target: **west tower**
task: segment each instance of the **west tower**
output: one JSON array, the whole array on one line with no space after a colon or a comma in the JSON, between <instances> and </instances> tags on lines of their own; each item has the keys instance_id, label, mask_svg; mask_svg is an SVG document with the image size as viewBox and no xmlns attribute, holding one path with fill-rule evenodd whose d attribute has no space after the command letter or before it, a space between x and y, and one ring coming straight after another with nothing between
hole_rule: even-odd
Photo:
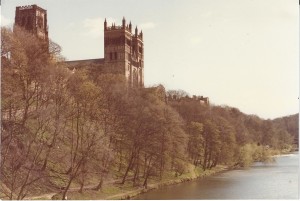
<instances>
[{"instance_id":1,"label":"west tower","mask_svg":"<svg viewBox=\"0 0 300 201\"><path fill-rule=\"evenodd\" d=\"M26 30L31 32L37 36L39 38L48 42L49 41L48 36L47 15L47 11L41 8L36 5L30 5L26 6L22 6L16 7L15 20L15 26L18 26L25 29Z\"/></svg>"},{"instance_id":2,"label":"west tower","mask_svg":"<svg viewBox=\"0 0 300 201\"><path fill-rule=\"evenodd\" d=\"M122 26L117 26L113 23L110 27L107 24L106 18L104 24L104 60L105 66L109 68L112 72L120 74L124 74L130 86L135 87L144 87L144 54L143 39L143 35L142 30L139 34L136 26L135 31L136 32L132 33L132 26L131 22L127 25L124 17L122 21Z\"/></svg>"}]
</instances>

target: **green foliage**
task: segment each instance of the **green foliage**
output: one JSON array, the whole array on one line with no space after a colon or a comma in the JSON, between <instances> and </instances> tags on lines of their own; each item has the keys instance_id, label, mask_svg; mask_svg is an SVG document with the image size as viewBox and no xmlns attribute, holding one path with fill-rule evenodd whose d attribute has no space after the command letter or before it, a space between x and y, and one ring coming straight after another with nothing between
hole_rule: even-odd
<instances>
[{"instance_id":1,"label":"green foliage","mask_svg":"<svg viewBox=\"0 0 300 201\"><path fill-rule=\"evenodd\" d=\"M204 151L203 142L204 144L203 131L203 124L198 122L190 122L188 126L187 124L187 132L189 135L189 140L187 149L188 149L189 156L193 161L193 162L196 166L199 162L200 164L201 157L203 157Z\"/></svg>"},{"instance_id":2,"label":"green foliage","mask_svg":"<svg viewBox=\"0 0 300 201\"><path fill-rule=\"evenodd\" d=\"M240 153L238 161L238 164L242 167L249 167L254 161L253 157L254 151L251 145L249 144L247 144L243 146L240 149Z\"/></svg>"},{"instance_id":3,"label":"green foliage","mask_svg":"<svg viewBox=\"0 0 300 201\"><path fill-rule=\"evenodd\" d=\"M170 104L183 118L186 123L185 129L189 137L189 141L187 149L189 155L189 159L196 165L200 165L205 169L210 168L218 164L249 166L255 161L266 161L270 160L271 150L277 149L284 150L290 150L294 139L289 131L297 130L297 122L292 120L292 118L296 119L296 116L289 117L293 123L287 123L287 118L282 118L274 120L264 120L254 115L248 115L244 114L237 109L226 106L207 106L191 101L171 101ZM204 127L202 130L194 124L200 124ZM180 94L182 93L173 91L169 94ZM271 149L264 148L268 147Z\"/></svg>"},{"instance_id":4,"label":"green foliage","mask_svg":"<svg viewBox=\"0 0 300 201\"><path fill-rule=\"evenodd\" d=\"M242 167L248 167L254 162L273 162L272 153L271 148L270 150L269 146L263 146L261 145L259 146L255 144L246 144L240 148L240 153L239 158L237 164L238 165Z\"/></svg>"},{"instance_id":5,"label":"green foliage","mask_svg":"<svg viewBox=\"0 0 300 201\"><path fill-rule=\"evenodd\" d=\"M238 165L244 167L250 166L254 161L268 161L273 153L271 150L280 149L289 150L297 137L298 129L298 115L274 120L263 120L256 116L244 114L237 109L225 106L210 106L191 101L178 101L166 103L164 97L165 92L163 85L156 88L130 88L124 76L109 74L98 74L88 70L78 69L73 72L69 70L59 53L60 47L51 42L49 52L42 41L38 40L31 34L17 28L14 32L3 27L1 54L3 58L1 82L2 86L1 107L2 111L1 172L3 182L12 192L4 191L8 199L21 199L42 187L54 190L63 189L56 199L65 199L70 189L76 186L79 192L74 198L82 198L83 190L87 184L94 184L96 190L101 190L103 181L109 177L117 178L121 188L107 188L104 193L110 194L138 186L147 188L149 181L166 179L175 175L179 178L194 177L201 173L209 174L217 165ZM182 97L188 94L183 91L169 91L168 95Z\"/></svg>"}]
</instances>

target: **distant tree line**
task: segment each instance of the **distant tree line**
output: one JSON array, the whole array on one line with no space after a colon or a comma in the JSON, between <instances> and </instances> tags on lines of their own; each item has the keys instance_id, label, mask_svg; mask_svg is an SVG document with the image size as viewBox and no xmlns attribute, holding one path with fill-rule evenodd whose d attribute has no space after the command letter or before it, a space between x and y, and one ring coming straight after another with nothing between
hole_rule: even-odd
<instances>
[{"instance_id":1,"label":"distant tree line","mask_svg":"<svg viewBox=\"0 0 300 201\"><path fill-rule=\"evenodd\" d=\"M167 102L154 90L128 87L125 78L120 75L91 73L88 67L83 70L70 71L64 62L59 45L50 41L49 52L43 41L36 39L34 35L17 28L13 32L9 29L1 28L1 37L2 77L1 116L1 196L7 199L23 199L30 195L51 189L62 191L62 199L65 199L68 191L76 185L81 193L86 185L94 184L93 189L100 190L105 180L112 177L118 178L120 185L130 181L135 186L142 186L146 188L151 179L161 179L167 174L178 176L188 171L187 167L191 164L204 170L209 169L221 164L231 166L247 166L258 160L268 160L268 149L290 149L294 140L298 135L298 115L274 120L263 120L256 116L244 114L235 108L183 102ZM187 94L179 90L168 93Z\"/></svg>"}]
</instances>

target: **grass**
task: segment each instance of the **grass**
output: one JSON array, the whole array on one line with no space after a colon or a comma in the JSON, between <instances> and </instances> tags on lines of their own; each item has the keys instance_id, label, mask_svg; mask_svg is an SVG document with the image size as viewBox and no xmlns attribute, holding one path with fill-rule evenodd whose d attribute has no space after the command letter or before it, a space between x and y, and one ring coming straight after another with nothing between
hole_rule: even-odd
<instances>
[{"instance_id":1,"label":"grass","mask_svg":"<svg viewBox=\"0 0 300 201\"><path fill-rule=\"evenodd\" d=\"M136 190L137 188L132 186L132 182L127 182L127 183L123 185L111 184L104 187L99 191L93 190L86 190L81 193L77 192L68 192L67 197L68 199L75 200L98 200L107 198L107 197L119 194L122 194L127 192ZM62 195L61 193L55 196L55 199L61 199Z\"/></svg>"}]
</instances>

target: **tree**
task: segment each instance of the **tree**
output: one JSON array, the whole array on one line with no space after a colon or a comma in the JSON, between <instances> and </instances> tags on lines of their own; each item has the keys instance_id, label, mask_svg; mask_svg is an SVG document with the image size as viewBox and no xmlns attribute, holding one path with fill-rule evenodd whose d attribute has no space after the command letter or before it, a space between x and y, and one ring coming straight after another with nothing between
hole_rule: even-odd
<instances>
[{"instance_id":1,"label":"tree","mask_svg":"<svg viewBox=\"0 0 300 201\"><path fill-rule=\"evenodd\" d=\"M67 165L66 168L61 174L62 176L67 175L66 184L63 193L62 199L65 199L67 193L74 179L80 178L81 187L79 191L82 191L87 174L90 160L97 149L99 152L99 143L103 145L102 141L104 137L102 130L98 122L98 116L99 112L97 108L97 103L100 96L100 92L93 82L90 81L84 71L77 71L69 78L67 85L70 102L69 108L66 108L69 112L67 127L67 133L70 133L61 141L69 147L69 152L62 154Z\"/></svg>"},{"instance_id":2,"label":"tree","mask_svg":"<svg viewBox=\"0 0 300 201\"><path fill-rule=\"evenodd\" d=\"M217 126L214 122L210 120L206 120L204 123L204 133L203 131L204 137L204 154L203 163L202 165L204 170L209 169L216 166L219 159L219 156L221 149L220 132L217 127Z\"/></svg>"},{"instance_id":3,"label":"tree","mask_svg":"<svg viewBox=\"0 0 300 201\"><path fill-rule=\"evenodd\" d=\"M167 91L168 98L169 97L173 97L171 98L179 99L183 97L189 96L189 95L186 91L182 90L171 90Z\"/></svg>"},{"instance_id":4,"label":"tree","mask_svg":"<svg viewBox=\"0 0 300 201\"><path fill-rule=\"evenodd\" d=\"M13 32L6 28L1 29L3 44L1 54L3 60L2 67L2 89L3 89L1 110L2 109L2 141L1 151L3 159L1 162L1 171L4 183L10 188L9 199L23 199L27 194L33 184L42 180L50 177L45 170L46 163L45 163L49 150L49 141L53 141L52 135L53 115L51 108L54 97L52 91L56 87L50 87L51 80L56 72L57 65L52 60L49 56L50 52L46 48L45 42L38 39L33 35L17 27ZM59 50L55 53L59 54Z\"/></svg>"},{"instance_id":5,"label":"tree","mask_svg":"<svg viewBox=\"0 0 300 201\"><path fill-rule=\"evenodd\" d=\"M221 144L220 151L218 158L219 159L215 162L226 164L230 164L229 165L233 164L233 163L235 159L235 155L237 151L236 136L235 130L234 129L227 120L221 117L219 117L216 122L218 126L218 130L220 131L220 140Z\"/></svg>"},{"instance_id":6,"label":"tree","mask_svg":"<svg viewBox=\"0 0 300 201\"><path fill-rule=\"evenodd\" d=\"M122 157L122 163L124 166L122 179L121 183L124 184L126 181L130 172L133 174L133 185L138 185L140 181L140 178L143 178L142 186L147 187L149 177L156 176L162 178L164 172L166 168L170 168L171 164L167 162L171 160L173 164L177 164L178 158L184 159L183 155L184 155L186 138L182 128L182 121L178 114L170 107L165 104L153 90L141 89L131 89L126 97L120 98L123 102L122 107L124 108L117 111L120 124L122 129L118 131L119 133L116 142L119 156Z\"/></svg>"},{"instance_id":7,"label":"tree","mask_svg":"<svg viewBox=\"0 0 300 201\"><path fill-rule=\"evenodd\" d=\"M100 176L99 182L95 190L100 190L103 183L104 178L108 173L110 168L114 161L112 160L114 155L114 157L119 159L119 171L121 171L123 163L123 150L124 148L122 143L124 136L122 130L122 126L123 116L121 115L125 105L124 99L128 96L128 89L124 77L120 75L108 74L101 74L96 77L95 82L96 86L99 87L98 91L101 91L101 95L99 100L97 104L99 112L97 118L98 116L98 122L102 129L104 135L107 140L105 146L99 147L102 151L99 150L94 156L97 158L97 164L101 166L97 168ZM105 151L102 149L106 149Z\"/></svg>"},{"instance_id":8,"label":"tree","mask_svg":"<svg viewBox=\"0 0 300 201\"><path fill-rule=\"evenodd\" d=\"M198 122L190 122L187 127L187 132L189 135L189 141L187 149L188 149L189 156L192 160L194 165L196 165L200 164L204 154L204 150L203 143L204 145L203 130L203 124Z\"/></svg>"}]
</instances>

